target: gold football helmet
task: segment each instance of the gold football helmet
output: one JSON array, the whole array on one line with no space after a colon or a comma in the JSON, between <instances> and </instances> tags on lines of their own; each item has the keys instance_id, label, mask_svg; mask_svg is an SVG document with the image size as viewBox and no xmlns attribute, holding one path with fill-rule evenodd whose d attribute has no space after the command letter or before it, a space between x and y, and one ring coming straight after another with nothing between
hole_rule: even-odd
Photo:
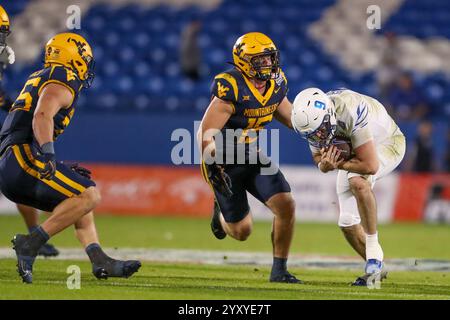
<instances>
[{"instance_id":1,"label":"gold football helmet","mask_svg":"<svg viewBox=\"0 0 450 320\"><path fill-rule=\"evenodd\" d=\"M256 32L252 32L242 35L236 42L233 48L233 57L234 65L240 69L244 74L251 78L256 78L260 80L267 80L277 78L280 72L279 52L271 39L263 33ZM264 58L270 58L271 64L267 63Z\"/></svg>"},{"instance_id":2,"label":"gold football helmet","mask_svg":"<svg viewBox=\"0 0 450 320\"><path fill-rule=\"evenodd\" d=\"M47 67L52 64L60 64L73 70L82 81L85 88L89 88L91 85L95 75L94 72L94 60L92 50L87 41L80 35L72 33L59 33L48 41L45 47L45 66Z\"/></svg>"},{"instance_id":3,"label":"gold football helmet","mask_svg":"<svg viewBox=\"0 0 450 320\"><path fill-rule=\"evenodd\" d=\"M4 8L0 5L0 45L4 45L6 41L6 37L10 34L10 23L8 15Z\"/></svg>"}]
</instances>

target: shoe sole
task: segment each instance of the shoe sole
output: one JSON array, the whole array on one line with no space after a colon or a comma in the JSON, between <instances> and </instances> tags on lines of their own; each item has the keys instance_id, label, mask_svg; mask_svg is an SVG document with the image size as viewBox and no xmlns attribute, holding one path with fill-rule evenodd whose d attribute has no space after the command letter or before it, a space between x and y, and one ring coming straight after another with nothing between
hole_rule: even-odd
<instances>
[{"instance_id":1,"label":"shoe sole","mask_svg":"<svg viewBox=\"0 0 450 320\"><path fill-rule=\"evenodd\" d=\"M50 254L38 253L38 256L45 257L43 258L53 257L57 257L59 254L59 252L57 253Z\"/></svg>"},{"instance_id":2,"label":"shoe sole","mask_svg":"<svg viewBox=\"0 0 450 320\"><path fill-rule=\"evenodd\" d=\"M301 280L296 279L299 281L280 281L270 280L271 283L280 283L295 284L303 284L305 283Z\"/></svg>"}]
</instances>

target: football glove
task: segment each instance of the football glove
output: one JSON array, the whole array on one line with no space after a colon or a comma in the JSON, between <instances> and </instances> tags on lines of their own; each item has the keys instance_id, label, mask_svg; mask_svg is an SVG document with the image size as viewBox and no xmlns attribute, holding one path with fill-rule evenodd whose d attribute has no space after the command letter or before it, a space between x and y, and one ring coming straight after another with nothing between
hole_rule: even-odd
<instances>
[{"instance_id":1,"label":"football glove","mask_svg":"<svg viewBox=\"0 0 450 320\"><path fill-rule=\"evenodd\" d=\"M56 172L56 165L55 154L51 153L43 153L40 158L42 158L39 160L44 163L44 167L38 169L40 179L42 179L51 180L54 176Z\"/></svg>"},{"instance_id":2,"label":"football glove","mask_svg":"<svg viewBox=\"0 0 450 320\"><path fill-rule=\"evenodd\" d=\"M207 170L208 178L214 189L221 194L228 198L232 197L233 193L231 189L232 187L232 183L230 178L228 174L224 172L224 168L222 165L214 164L206 165Z\"/></svg>"},{"instance_id":3,"label":"football glove","mask_svg":"<svg viewBox=\"0 0 450 320\"><path fill-rule=\"evenodd\" d=\"M92 172L89 170L85 168L78 165L78 163L74 163L69 165L70 169L74 171L80 175L90 180Z\"/></svg>"},{"instance_id":4,"label":"football glove","mask_svg":"<svg viewBox=\"0 0 450 320\"><path fill-rule=\"evenodd\" d=\"M7 46L1 46L0 49L0 65L3 65L4 67L8 64L13 64L15 61L15 54L11 47Z\"/></svg>"}]
</instances>

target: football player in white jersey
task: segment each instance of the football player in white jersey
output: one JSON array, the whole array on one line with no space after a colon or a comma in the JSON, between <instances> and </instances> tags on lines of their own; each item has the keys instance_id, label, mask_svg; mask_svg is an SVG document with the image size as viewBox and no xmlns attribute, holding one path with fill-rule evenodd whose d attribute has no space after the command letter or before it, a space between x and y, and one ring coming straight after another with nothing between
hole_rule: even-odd
<instances>
[{"instance_id":1,"label":"football player in white jersey","mask_svg":"<svg viewBox=\"0 0 450 320\"><path fill-rule=\"evenodd\" d=\"M293 127L300 135L308 140L315 162L323 173L338 170L336 187L340 211L338 223L349 243L360 256L366 260L365 274L352 284L362 286L368 285L368 278L372 281L377 279L374 274L379 275L378 280L382 279L387 274L383 269L383 250L378 240L377 225L377 208L375 196L372 189L376 181L393 171L400 163L404 157L406 144L404 135L380 102L373 98L347 89L332 91L326 94L318 88L309 88L300 92L295 99L291 118ZM341 151L334 145L337 137L350 140L352 147L352 157L346 161L340 155Z\"/></svg>"}]
</instances>

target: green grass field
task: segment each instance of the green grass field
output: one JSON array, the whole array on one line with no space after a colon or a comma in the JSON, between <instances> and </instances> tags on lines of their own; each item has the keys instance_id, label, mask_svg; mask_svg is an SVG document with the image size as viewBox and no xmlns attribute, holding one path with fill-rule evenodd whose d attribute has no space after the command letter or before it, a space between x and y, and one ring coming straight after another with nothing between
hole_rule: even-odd
<instances>
[{"instance_id":1,"label":"green grass field","mask_svg":"<svg viewBox=\"0 0 450 320\"><path fill-rule=\"evenodd\" d=\"M292 272L305 281L304 285L273 284L268 282L269 266L242 265L218 265L167 263L145 261L140 271L130 279L110 279L106 281L98 281L90 274L90 265L87 261L49 260L39 259L35 265L33 285L23 285L15 271L15 261L11 259L0 259L0 299L450 299L450 273L446 271L425 272L397 271L390 272L388 279L384 281L380 290L350 287L349 283L361 274L356 270L343 270L291 268ZM215 240L209 230L209 219L124 217L97 216L97 224L103 247L113 248L190 249L220 251L271 252L270 236L271 224L267 222L257 222L252 235L247 242L238 242L228 238L222 241ZM450 227L440 225L392 224L380 226L379 231L386 258L408 258L449 260ZM293 254L312 254L342 256L355 256L334 224L297 224L292 250ZM22 221L18 216L0 216L0 247L9 247L11 237L16 233L25 231ZM66 268L74 264L80 266L82 273L81 290L68 290L66 284ZM59 248L79 247L72 230L67 230L50 240Z\"/></svg>"}]
</instances>

